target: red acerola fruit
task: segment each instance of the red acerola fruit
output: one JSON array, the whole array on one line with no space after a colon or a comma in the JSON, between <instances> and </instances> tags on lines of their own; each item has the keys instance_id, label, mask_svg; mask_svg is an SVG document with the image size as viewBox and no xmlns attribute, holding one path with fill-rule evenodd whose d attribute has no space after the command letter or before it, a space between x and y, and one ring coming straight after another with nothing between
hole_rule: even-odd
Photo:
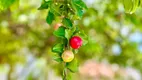
<instances>
[{"instance_id":1,"label":"red acerola fruit","mask_svg":"<svg viewBox=\"0 0 142 80\"><path fill-rule=\"evenodd\" d=\"M70 40L70 45L73 49L77 49L81 47L79 46L82 46L82 39L78 36L73 36Z\"/></svg>"}]
</instances>

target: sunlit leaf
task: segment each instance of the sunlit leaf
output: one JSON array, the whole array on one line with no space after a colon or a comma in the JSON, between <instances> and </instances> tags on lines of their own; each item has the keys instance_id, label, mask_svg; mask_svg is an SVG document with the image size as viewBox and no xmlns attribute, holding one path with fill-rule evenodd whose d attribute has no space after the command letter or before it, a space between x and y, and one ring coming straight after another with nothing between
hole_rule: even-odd
<instances>
[{"instance_id":1,"label":"sunlit leaf","mask_svg":"<svg viewBox=\"0 0 142 80\"><path fill-rule=\"evenodd\" d=\"M62 43L59 43L55 44L52 48L52 52L61 53L63 52L64 45Z\"/></svg>"},{"instance_id":2,"label":"sunlit leaf","mask_svg":"<svg viewBox=\"0 0 142 80\"><path fill-rule=\"evenodd\" d=\"M63 61L60 55L61 54L55 53L53 55L53 59L58 62L62 62Z\"/></svg>"},{"instance_id":3,"label":"sunlit leaf","mask_svg":"<svg viewBox=\"0 0 142 80\"><path fill-rule=\"evenodd\" d=\"M72 27L72 23L70 19L66 18L64 18L63 21L63 23L66 27L71 28Z\"/></svg>"},{"instance_id":4,"label":"sunlit leaf","mask_svg":"<svg viewBox=\"0 0 142 80\"><path fill-rule=\"evenodd\" d=\"M59 27L57 31L56 29L53 33L55 36L64 38L65 36L65 28L61 26L62 27Z\"/></svg>"},{"instance_id":5,"label":"sunlit leaf","mask_svg":"<svg viewBox=\"0 0 142 80\"><path fill-rule=\"evenodd\" d=\"M74 60L68 63L66 63L66 67L72 72L77 72L78 70L79 65L77 59L75 57Z\"/></svg>"},{"instance_id":6,"label":"sunlit leaf","mask_svg":"<svg viewBox=\"0 0 142 80\"><path fill-rule=\"evenodd\" d=\"M40 7L39 6L38 10L47 9L48 9L48 8L51 3L51 1L46 2L42 3Z\"/></svg>"}]
</instances>

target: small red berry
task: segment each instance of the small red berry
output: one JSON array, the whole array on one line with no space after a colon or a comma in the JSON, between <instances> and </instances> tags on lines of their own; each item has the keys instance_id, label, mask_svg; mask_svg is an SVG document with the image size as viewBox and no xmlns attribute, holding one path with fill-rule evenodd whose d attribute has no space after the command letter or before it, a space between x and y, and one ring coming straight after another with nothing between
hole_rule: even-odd
<instances>
[{"instance_id":1,"label":"small red berry","mask_svg":"<svg viewBox=\"0 0 142 80\"><path fill-rule=\"evenodd\" d=\"M82 39L78 36L73 36L70 40L70 45L73 49L77 49L81 47L79 46L82 46Z\"/></svg>"}]
</instances>

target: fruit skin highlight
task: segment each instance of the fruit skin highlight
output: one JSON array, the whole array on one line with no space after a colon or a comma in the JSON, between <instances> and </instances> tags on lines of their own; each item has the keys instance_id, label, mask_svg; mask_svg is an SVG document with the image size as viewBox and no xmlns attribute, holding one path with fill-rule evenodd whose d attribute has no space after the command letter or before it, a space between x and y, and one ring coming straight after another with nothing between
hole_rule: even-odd
<instances>
[{"instance_id":1,"label":"fruit skin highlight","mask_svg":"<svg viewBox=\"0 0 142 80\"><path fill-rule=\"evenodd\" d=\"M82 45L82 39L78 36L73 36L70 40L70 45L73 49L77 49L81 47Z\"/></svg>"},{"instance_id":2,"label":"fruit skin highlight","mask_svg":"<svg viewBox=\"0 0 142 80\"><path fill-rule=\"evenodd\" d=\"M65 50L62 54L62 56L61 56L64 62L71 62L74 58L74 53L73 52L69 50Z\"/></svg>"}]
</instances>

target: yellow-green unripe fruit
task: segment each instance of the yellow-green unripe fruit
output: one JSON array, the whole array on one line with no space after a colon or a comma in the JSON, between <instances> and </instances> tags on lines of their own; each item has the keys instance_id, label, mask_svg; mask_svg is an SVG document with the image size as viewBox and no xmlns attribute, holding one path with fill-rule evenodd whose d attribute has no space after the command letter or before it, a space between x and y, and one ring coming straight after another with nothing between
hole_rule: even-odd
<instances>
[{"instance_id":1,"label":"yellow-green unripe fruit","mask_svg":"<svg viewBox=\"0 0 142 80\"><path fill-rule=\"evenodd\" d=\"M73 52L69 50L65 50L62 54L62 58L64 62L71 62L74 58L74 53Z\"/></svg>"}]
</instances>

